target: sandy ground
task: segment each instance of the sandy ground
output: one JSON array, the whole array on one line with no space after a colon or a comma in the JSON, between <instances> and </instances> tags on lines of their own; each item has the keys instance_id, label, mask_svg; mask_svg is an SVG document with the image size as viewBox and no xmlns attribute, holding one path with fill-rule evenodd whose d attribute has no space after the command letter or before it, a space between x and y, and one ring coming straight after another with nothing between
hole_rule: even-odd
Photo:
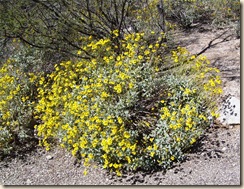
<instances>
[{"instance_id":1,"label":"sandy ground","mask_svg":"<svg viewBox=\"0 0 244 189\"><path fill-rule=\"evenodd\" d=\"M240 176L240 125L223 126L215 124L189 154L187 160L181 164L177 164L171 169L165 172L141 173L130 174L119 177L109 174L104 170L98 167L91 167L86 176L83 175L84 167L75 161L75 160L70 154L63 150L57 149L47 152L41 149L37 149L28 153L22 154L15 158L5 160L0 162L0 182L3 185L185 185L240 185L241 181ZM175 34L178 39L179 44L186 47L190 52L195 53L201 52L208 45L211 40L215 39L211 44L215 44L205 51L203 54L207 56L213 65L219 68L223 77L224 91L223 97L230 94L240 99L240 39L236 39L234 31L230 29L210 31L204 27L193 31L181 32Z\"/></svg>"}]
</instances>

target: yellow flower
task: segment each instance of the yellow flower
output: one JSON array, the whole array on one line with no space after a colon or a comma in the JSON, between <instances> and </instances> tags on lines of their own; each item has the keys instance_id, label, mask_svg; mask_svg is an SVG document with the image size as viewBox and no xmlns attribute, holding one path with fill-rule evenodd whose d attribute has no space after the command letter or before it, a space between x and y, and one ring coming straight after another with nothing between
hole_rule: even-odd
<instances>
[{"instance_id":1,"label":"yellow flower","mask_svg":"<svg viewBox=\"0 0 244 189\"><path fill-rule=\"evenodd\" d=\"M142 54L141 56L140 54L138 57L139 60L142 60L143 58Z\"/></svg>"},{"instance_id":2,"label":"yellow flower","mask_svg":"<svg viewBox=\"0 0 244 189\"><path fill-rule=\"evenodd\" d=\"M37 76L33 73L29 73L30 78L29 79L32 84L37 78Z\"/></svg>"},{"instance_id":3,"label":"yellow flower","mask_svg":"<svg viewBox=\"0 0 244 189\"><path fill-rule=\"evenodd\" d=\"M119 61L121 60L121 57L119 56L117 56L116 60Z\"/></svg>"},{"instance_id":4,"label":"yellow flower","mask_svg":"<svg viewBox=\"0 0 244 189\"><path fill-rule=\"evenodd\" d=\"M192 118L188 118L186 121L186 127L187 125L190 129L192 127L193 121L192 123Z\"/></svg>"},{"instance_id":5,"label":"yellow flower","mask_svg":"<svg viewBox=\"0 0 244 189\"><path fill-rule=\"evenodd\" d=\"M211 80L210 78L209 83L213 88L215 85L215 83L212 78Z\"/></svg>"},{"instance_id":6,"label":"yellow flower","mask_svg":"<svg viewBox=\"0 0 244 189\"><path fill-rule=\"evenodd\" d=\"M116 84L118 85L114 86L114 90L119 94L122 92L122 88L121 84Z\"/></svg>"},{"instance_id":7,"label":"yellow flower","mask_svg":"<svg viewBox=\"0 0 244 189\"><path fill-rule=\"evenodd\" d=\"M221 84L222 81L221 81L219 76L217 76L215 80L215 81L217 84Z\"/></svg>"},{"instance_id":8,"label":"yellow flower","mask_svg":"<svg viewBox=\"0 0 244 189\"><path fill-rule=\"evenodd\" d=\"M133 88L134 84L133 83L129 83L129 89Z\"/></svg>"},{"instance_id":9,"label":"yellow flower","mask_svg":"<svg viewBox=\"0 0 244 189\"><path fill-rule=\"evenodd\" d=\"M110 61L108 57L104 56L103 59L106 63L110 63L108 62Z\"/></svg>"},{"instance_id":10,"label":"yellow flower","mask_svg":"<svg viewBox=\"0 0 244 189\"><path fill-rule=\"evenodd\" d=\"M177 63L179 61L177 55L174 59L174 62Z\"/></svg>"},{"instance_id":11,"label":"yellow flower","mask_svg":"<svg viewBox=\"0 0 244 189\"><path fill-rule=\"evenodd\" d=\"M130 139L130 134L126 131L124 133L124 137L128 139L129 137Z\"/></svg>"},{"instance_id":12,"label":"yellow flower","mask_svg":"<svg viewBox=\"0 0 244 189\"><path fill-rule=\"evenodd\" d=\"M109 94L103 91L101 94L102 99L103 98L105 98L109 97Z\"/></svg>"},{"instance_id":13,"label":"yellow flower","mask_svg":"<svg viewBox=\"0 0 244 189\"><path fill-rule=\"evenodd\" d=\"M81 54L81 50L80 49L77 53L77 55L80 55Z\"/></svg>"},{"instance_id":14,"label":"yellow flower","mask_svg":"<svg viewBox=\"0 0 244 189\"><path fill-rule=\"evenodd\" d=\"M154 157L155 153L153 150L151 153L150 151L150 156L153 157Z\"/></svg>"},{"instance_id":15,"label":"yellow flower","mask_svg":"<svg viewBox=\"0 0 244 189\"><path fill-rule=\"evenodd\" d=\"M183 94L185 95L189 95L191 92L191 90L187 88L186 88Z\"/></svg>"},{"instance_id":16,"label":"yellow flower","mask_svg":"<svg viewBox=\"0 0 244 189\"><path fill-rule=\"evenodd\" d=\"M155 143L153 146L154 151L155 150L159 149L158 148L158 147Z\"/></svg>"},{"instance_id":17,"label":"yellow flower","mask_svg":"<svg viewBox=\"0 0 244 189\"><path fill-rule=\"evenodd\" d=\"M88 158L91 159L95 158L94 157L93 154L88 154Z\"/></svg>"},{"instance_id":18,"label":"yellow flower","mask_svg":"<svg viewBox=\"0 0 244 189\"><path fill-rule=\"evenodd\" d=\"M151 53L149 52L151 51L147 50L145 52L144 50L144 55L147 55Z\"/></svg>"},{"instance_id":19,"label":"yellow flower","mask_svg":"<svg viewBox=\"0 0 244 189\"><path fill-rule=\"evenodd\" d=\"M122 176L121 172L118 170L116 170L117 177L118 176Z\"/></svg>"},{"instance_id":20,"label":"yellow flower","mask_svg":"<svg viewBox=\"0 0 244 189\"><path fill-rule=\"evenodd\" d=\"M49 151L50 149L50 147L48 145L46 148L46 151Z\"/></svg>"},{"instance_id":21,"label":"yellow flower","mask_svg":"<svg viewBox=\"0 0 244 189\"><path fill-rule=\"evenodd\" d=\"M149 146L148 145L147 150L151 151L152 150L152 146Z\"/></svg>"},{"instance_id":22,"label":"yellow flower","mask_svg":"<svg viewBox=\"0 0 244 189\"><path fill-rule=\"evenodd\" d=\"M119 36L119 31L118 30L114 30L112 33L117 37Z\"/></svg>"},{"instance_id":23,"label":"yellow flower","mask_svg":"<svg viewBox=\"0 0 244 189\"><path fill-rule=\"evenodd\" d=\"M42 85L44 83L45 79L44 77L41 77L39 81L39 84Z\"/></svg>"},{"instance_id":24,"label":"yellow flower","mask_svg":"<svg viewBox=\"0 0 244 189\"><path fill-rule=\"evenodd\" d=\"M112 144L112 138L111 137L107 139L107 144L110 145Z\"/></svg>"},{"instance_id":25,"label":"yellow flower","mask_svg":"<svg viewBox=\"0 0 244 189\"><path fill-rule=\"evenodd\" d=\"M120 117L117 118L119 124L122 124L123 122L122 118Z\"/></svg>"},{"instance_id":26,"label":"yellow flower","mask_svg":"<svg viewBox=\"0 0 244 189\"><path fill-rule=\"evenodd\" d=\"M119 166L119 164L114 163L113 166L116 170Z\"/></svg>"},{"instance_id":27,"label":"yellow flower","mask_svg":"<svg viewBox=\"0 0 244 189\"><path fill-rule=\"evenodd\" d=\"M223 92L224 91L220 88L217 88L216 91L217 94L222 94Z\"/></svg>"},{"instance_id":28,"label":"yellow flower","mask_svg":"<svg viewBox=\"0 0 244 189\"><path fill-rule=\"evenodd\" d=\"M194 138L192 138L190 142L190 144L192 144L196 142L196 139Z\"/></svg>"},{"instance_id":29,"label":"yellow flower","mask_svg":"<svg viewBox=\"0 0 244 189\"><path fill-rule=\"evenodd\" d=\"M127 161L130 165L131 161L131 158L128 156L126 156Z\"/></svg>"},{"instance_id":30,"label":"yellow flower","mask_svg":"<svg viewBox=\"0 0 244 189\"><path fill-rule=\"evenodd\" d=\"M204 115L200 114L199 117L200 119L207 120L207 119Z\"/></svg>"},{"instance_id":31,"label":"yellow flower","mask_svg":"<svg viewBox=\"0 0 244 189\"><path fill-rule=\"evenodd\" d=\"M107 121L109 120L103 120L103 125L106 126L107 126L109 122Z\"/></svg>"},{"instance_id":32,"label":"yellow flower","mask_svg":"<svg viewBox=\"0 0 244 189\"><path fill-rule=\"evenodd\" d=\"M127 78L129 78L127 77L129 76L124 73L120 72L119 74L119 78L122 80L125 80Z\"/></svg>"},{"instance_id":33,"label":"yellow flower","mask_svg":"<svg viewBox=\"0 0 244 189\"><path fill-rule=\"evenodd\" d=\"M83 172L84 175L87 175L87 171L86 168Z\"/></svg>"}]
</instances>

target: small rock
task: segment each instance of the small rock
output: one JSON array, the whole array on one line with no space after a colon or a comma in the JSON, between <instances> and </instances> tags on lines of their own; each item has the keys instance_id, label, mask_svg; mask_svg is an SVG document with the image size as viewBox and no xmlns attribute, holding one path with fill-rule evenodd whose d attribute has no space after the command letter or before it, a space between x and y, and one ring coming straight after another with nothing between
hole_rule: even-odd
<instances>
[{"instance_id":1,"label":"small rock","mask_svg":"<svg viewBox=\"0 0 244 189\"><path fill-rule=\"evenodd\" d=\"M226 151L226 149L228 148L224 147L223 146L222 151Z\"/></svg>"},{"instance_id":2,"label":"small rock","mask_svg":"<svg viewBox=\"0 0 244 189\"><path fill-rule=\"evenodd\" d=\"M205 156L206 155L204 151L203 153L202 151L201 156Z\"/></svg>"},{"instance_id":3,"label":"small rock","mask_svg":"<svg viewBox=\"0 0 244 189\"><path fill-rule=\"evenodd\" d=\"M222 123L224 125L231 125L240 124L240 99L237 98L233 96L229 96L223 103L219 110L220 116L218 119L220 123Z\"/></svg>"},{"instance_id":4,"label":"small rock","mask_svg":"<svg viewBox=\"0 0 244 189\"><path fill-rule=\"evenodd\" d=\"M26 185L30 185L31 184L31 180L29 179L27 179L26 184Z\"/></svg>"},{"instance_id":5,"label":"small rock","mask_svg":"<svg viewBox=\"0 0 244 189\"><path fill-rule=\"evenodd\" d=\"M49 160L53 159L53 156L49 155L48 156L47 154L46 159Z\"/></svg>"}]
</instances>

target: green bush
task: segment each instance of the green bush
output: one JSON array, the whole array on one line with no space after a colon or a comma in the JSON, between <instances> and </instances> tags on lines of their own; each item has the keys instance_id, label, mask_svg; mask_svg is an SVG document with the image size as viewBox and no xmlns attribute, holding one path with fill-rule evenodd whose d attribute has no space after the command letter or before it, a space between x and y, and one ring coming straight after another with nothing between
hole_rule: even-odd
<instances>
[{"instance_id":1,"label":"green bush","mask_svg":"<svg viewBox=\"0 0 244 189\"><path fill-rule=\"evenodd\" d=\"M40 144L45 146L48 151L53 140L59 142L61 146L71 151L74 156L83 157L84 165L89 166L93 160L105 168L116 171L119 176L125 170L151 170L161 167L167 168L173 161L180 160L183 156L183 151L193 144L203 132L209 123L207 110L214 110L215 104L211 101L221 92L219 79L215 68L210 68L208 62L205 57L196 58L188 53L185 49L179 48L172 52L172 56L162 58L160 54L167 48L165 44L160 43L161 39L150 45L145 42L143 33L127 34L120 42L121 46L114 48L112 42L108 39L95 40L91 38L81 38L87 43L83 48L95 57L89 60L79 60L63 62L56 66L56 70L45 78L39 80L38 97L39 101L36 107L36 115L43 122L36 126L40 139ZM114 37L118 36L118 31L113 31ZM118 47L122 53L117 52ZM82 50L77 53L82 54ZM197 77L193 80L189 78Z\"/></svg>"},{"instance_id":2,"label":"green bush","mask_svg":"<svg viewBox=\"0 0 244 189\"><path fill-rule=\"evenodd\" d=\"M26 44L15 38L14 38L10 44L9 42L9 46L11 46L11 51L5 53L9 56L7 57L10 58L14 61L15 67L25 73L33 73L37 74L42 73L49 73L53 71L54 69L54 65L61 62L63 60L67 59L67 56L64 56L64 54L55 52L55 51L33 47L27 44Z\"/></svg>"},{"instance_id":3,"label":"green bush","mask_svg":"<svg viewBox=\"0 0 244 189\"><path fill-rule=\"evenodd\" d=\"M35 89L34 85L35 75L33 74L27 74L19 70L14 61L9 59L2 65L0 69L0 132L0 153L7 154L16 149L15 147L20 144L22 144L30 139L34 134L34 128L35 122L33 116L35 97Z\"/></svg>"}]
</instances>

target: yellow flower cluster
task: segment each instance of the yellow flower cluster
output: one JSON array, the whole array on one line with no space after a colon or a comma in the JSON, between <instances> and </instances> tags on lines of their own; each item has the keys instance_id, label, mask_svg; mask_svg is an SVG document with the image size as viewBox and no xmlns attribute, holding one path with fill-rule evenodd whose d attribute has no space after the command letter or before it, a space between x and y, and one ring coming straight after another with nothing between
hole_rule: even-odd
<instances>
[{"instance_id":1,"label":"yellow flower cluster","mask_svg":"<svg viewBox=\"0 0 244 189\"><path fill-rule=\"evenodd\" d=\"M223 92L222 89L222 83L219 72L221 72L216 68L212 67L209 61L206 57L201 55L198 57L194 56L196 55L192 55L184 48L178 47L176 51L172 51L172 55L171 59L175 64L182 65L177 67L178 69L173 70L178 73L176 74L182 75L182 77L189 78L194 78L194 82L197 88L201 90L201 95L206 99L210 99L209 105L214 106L216 101L213 99L215 99ZM192 92L187 89L184 91L184 95Z\"/></svg>"},{"instance_id":2,"label":"yellow flower cluster","mask_svg":"<svg viewBox=\"0 0 244 189\"><path fill-rule=\"evenodd\" d=\"M207 117L210 115L203 107L207 108L211 113L211 115L216 117L216 103L215 99L221 92L221 80L219 74L219 70L211 67L210 63L205 57L201 56L197 57L191 54L184 48L178 47L177 50L173 51L170 60L178 66L170 70L170 76L165 81L169 87L167 91L163 94L164 97L160 102L159 119L153 131L150 135L151 142L154 141L153 144L149 145L147 149L148 158L156 158L158 163L163 166L168 162L180 158L182 155L182 147L186 148L194 144L199 137L210 123Z\"/></svg>"},{"instance_id":3,"label":"yellow flower cluster","mask_svg":"<svg viewBox=\"0 0 244 189\"><path fill-rule=\"evenodd\" d=\"M158 52L166 46L160 42L164 36L163 32L158 40L149 45L144 39L144 33L124 34L124 39L120 40L120 47L114 47L113 41L106 39L95 40L91 38L83 39L87 43L83 48L94 58L63 62L55 66L55 71L46 77L39 79L38 97L39 101L36 107L36 117L42 121L36 128L41 139L41 144L50 149L49 138L59 139L60 145L70 150L74 156L79 155L84 158L84 165L89 166L92 161L99 161L105 168L115 170L117 174L121 175L121 168L136 169L140 167L148 167L157 164L163 165L180 157L181 149L184 145L192 145L198 136L199 124L207 123L206 114L202 113L200 108L203 101L197 94L203 87L205 81L213 87L220 85L220 80L212 74L210 79L209 74L214 68L207 67L208 63L204 57L197 58L190 55L183 47L172 52L171 60L176 64L183 64L181 72L172 70L172 75L179 74L182 78L188 74L192 77L198 71L205 70L203 77L192 81L200 81L194 88L191 84L181 85L175 90L166 90L165 99L161 99L158 105L151 108L152 114L148 112L142 120L131 120L130 111L140 101L142 90L150 96L151 86L160 87L155 85L155 81L163 80L159 73L165 67ZM118 31L114 31L113 36L118 37ZM167 82L161 86L172 86ZM83 51L78 51L78 55L82 55Z\"/></svg>"},{"instance_id":4,"label":"yellow flower cluster","mask_svg":"<svg viewBox=\"0 0 244 189\"><path fill-rule=\"evenodd\" d=\"M35 128L38 130L38 136L42 137L40 144L44 145L48 151L50 149L49 138L58 138L62 147L66 147L71 150L73 155L80 153L82 157L86 158L86 164L95 159L100 158L104 168L113 168L119 173L124 161L128 164L134 163L131 158L136 155L137 144L137 140L131 136L130 131L126 127L124 120L119 111L124 106L134 103L133 97L138 93L132 92L137 90L137 82L142 80L141 68L144 61L157 61L159 57L153 56L160 47L158 42L147 46L142 33L127 34L121 42L122 53L118 54L113 51L113 43L108 39L94 40L86 39L87 44L83 48L93 56L94 58L88 60L84 59L73 62L71 61L63 62L55 66L55 71L49 75L47 79L43 78L39 79L38 97L39 101L36 107L36 118L42 119L42 123ZM147 67L151 67L154 73L153 65L148 63ZM114 31L113 34L118 37L118 31ZM83 51L78 51L78 55L82 55ZM136 49L143 49L139 51Z\"/></svg>"},{"instance_id":5,"label":"yellow flower cluster","mask_svg":"<svg viewBox=\"0 0 244 189\"><path fill-rule=\"evenodd\" d=\"M175 160L183 156L183 148L186 148L194 144L209 123L206 111L202 109L202 105L198 98L198 94L196 88L178 86L175 80L171 85L175 85L179 88L176 91L172 90L170 91L170 95L165 96L165 98L160 101L159 118L155 127L153 131L150 135L149 141L152 143L147 147L146 152L148 154L148 158L156 159L158 164L164 167L170 162Z\"/></svg>"}]
</instances>

